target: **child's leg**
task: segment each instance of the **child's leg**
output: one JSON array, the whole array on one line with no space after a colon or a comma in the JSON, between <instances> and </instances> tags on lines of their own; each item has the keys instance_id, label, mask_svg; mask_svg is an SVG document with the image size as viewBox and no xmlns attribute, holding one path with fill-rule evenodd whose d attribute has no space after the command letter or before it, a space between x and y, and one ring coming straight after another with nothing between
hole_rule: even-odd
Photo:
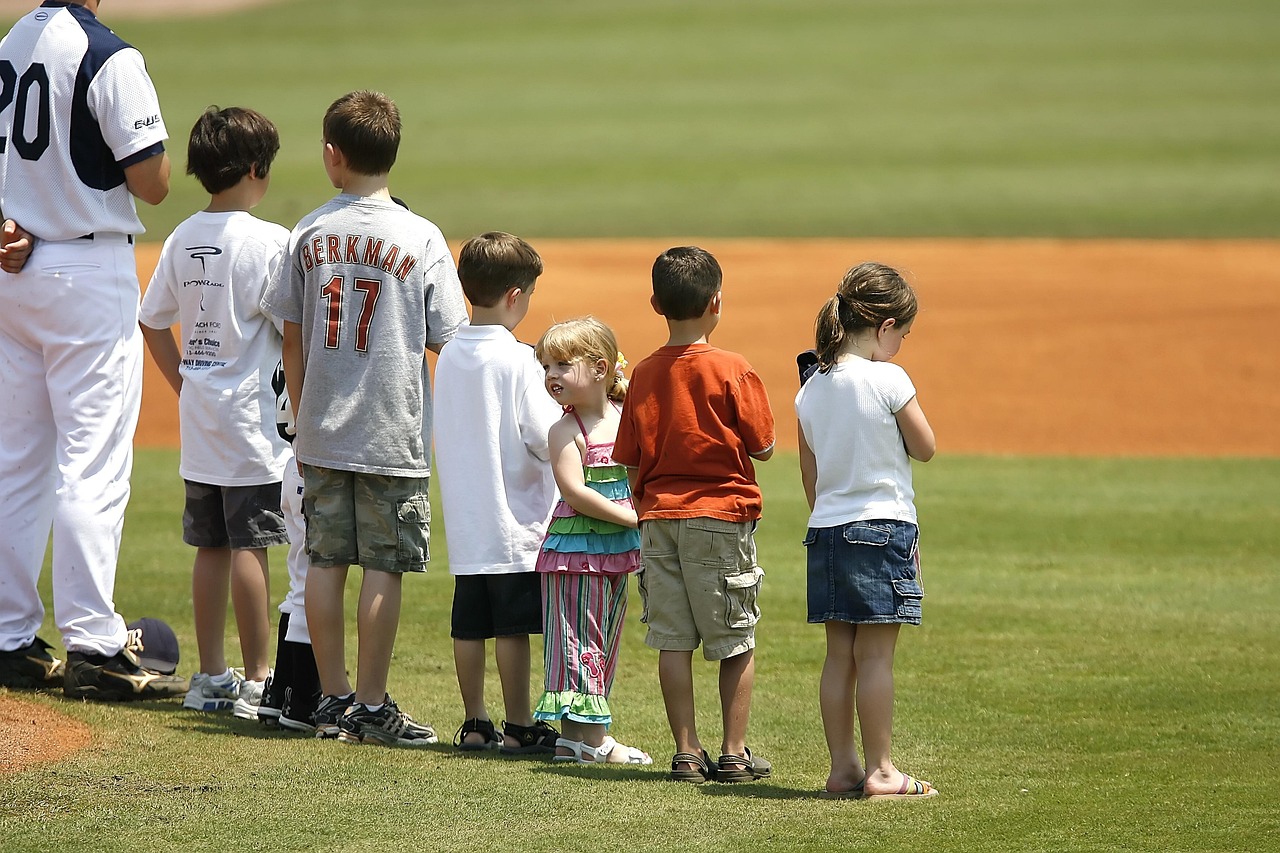
<instances>
[{"instance_id":1,"label":"child's leg","mask_svg":"<svg viewBox=\"0 0 1280 853\"><path fill-rule=\"evenodd\" d=\"M521 726L529 726L533 724L530 696L531 669L530 654L530 639L528 634L500 636L495 639L495 656L502 689L506 721ZM509 738L507 746L519 745Z\"/></svg>"},{"instance_id":2,"label":"child's leg","mask_svg":"<svg viewBox=\"0 0 1280 853\"><path fill-rule=\"evenodd\" d=\"M719 684L724 730L721 754L745 755L746 739L754 680L754 649L720 661Z\"/></svg>"},{"instance_id":3,"label":"child's leg","mask_svg":"<svg viewBox=\"0 0 1280 853\"><path fill-rule=\"evenodd\" d=\"M857 750L854 733L854 689L857 673L854 656L854 639L859 627L849 622L825 622L827 649L820 685L820 705L826 739L830 755L831 770L825 787L828 792L846 792L853 789L865 775Z\"/></svg>"},{"instance_id":4,"label":"child's leg","mask_svg":"<svg viewBox=\"0 0 1280 853\"><path fill-rule=\"evenodd\" d=\"M306 614L323 695L346 696L352 693L345 666L344 615L344 598L348 567L310 567L306 581Z\"/></svg>"},{"instance_id":5,"label":"child's leg","mask_svg":"<svg viewBox=\"0 0 1280 853\"><path fill-rule=\"evenodd\" d=\"M224 647L226 614L228 599L231 553L229 548L203 548L197 548L193 569L192 590L195 632L201 672L211 675L221 675L227 668Z\"/></svg>"},{"instance_id":6,"label":"child's leg","mask_svg":"<svg viewBox=\"0 0 1280 853\"><path fill-rule=\"evenodd\" d=\"M453 638L453 644L456 675L464 708L465 719L489 720L485 702L486 640ZM485 741L482 733L469 733L463 742L481 744Z\"/></svg>"},{"instance_id":7,"label":"child's leg","mask_svg":"<svg viewBox=\"0 0 1280 853\"><path fill-rule=\"evenodd\" d=\"M230 553L231 597L235 614L246 679L262 683L269 673L270 632L268 556L265 548L252 549L232 549Z\"/></svg>"},{"instance_id":8,"label":"child's leg","mask_svg":"<svg viewBox=\"0 0 1280 853\"><path fill-rule=\"evenodd\" d=\"M695 709L692 664L693 651L669 650L659 650L659 676L666 712L675 743L675 752L701 755L703 750L696 731ZM674 769L693 769L692 766Z\"/></svg>"},{"instance_id":9,"label":"child's leg","mask_svg":"<svg viewBox=\"0 0 1280 853\"><path fill-rule=\"evenodd\" d=\"M903 775L894 765L890 757L894 698L893 661L900 624L867 624L858 626L853 649L856 671L855 702L862 738L866 770L865 792L869 795L897 793L902 785Z\"/></svg>"},{"instance_id":10,"label":"child's leg","mask_svg":"<svg viewBox=\"0 0 1280 853\"><path fill-rule=\"evenodd\" d=\"M389 670L401 609L402 573L365 569L357 612L358 634L358 653L356 701L366 705L381 705L386 697Z\"/></svg>"}]
</instances>

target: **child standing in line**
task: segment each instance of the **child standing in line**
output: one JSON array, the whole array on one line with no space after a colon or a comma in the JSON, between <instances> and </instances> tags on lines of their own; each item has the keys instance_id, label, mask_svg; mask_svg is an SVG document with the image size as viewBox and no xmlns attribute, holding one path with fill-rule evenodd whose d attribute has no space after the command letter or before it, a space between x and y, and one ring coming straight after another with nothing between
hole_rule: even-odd
<instances>
[{"instance_id":1,"label":"child standing in line","mask_svg":"<svg viewBox=\"0 0 1280 853\"><path fill-rule=\"evenodd\" d=\"M428 487L432 410L425 350L438 351L466 319L461 290L447 244L437 226L394 203L388 188L388 175L399 149L401 125L398 107L381 93L360 91L338 98L324 114L323 159L328 178L341 194L302 219L292 232L284 271L267 289L262 305L284 322L284 368L296 421L295 456L302 465L307 551L306 614L323 694L312 719L318 737L338 737L345 742L420 747L437 741L435 731L401 711L386 690L399 618L403 573L426 571L430 513ZM348 567L355 562L364 569L357 609L357 688L353 692L345 670L344 601Z\"/></svg>"},{"instance_id":2,"label":"child standing in line","mask_svg":"<svg viewBox=\"0 0 1280 853\"><path fill-rule=\"evenodd\" d=\"M620 743L606 733L613 719L608 701L615 675L627 599L627 575L638 568L640 540L625 467L611 459L618 428L620 406L626 395L625 365L611 328L588 316L552 325L539 340L535 352L544 370L547 389L566 414L549 430L552 469L561 495L536 564L542 579L545 691L535 710L536 719L562 722L563 737L557 740L555 762L652 764L650 755Z\"/></svg>"},{"instance_id":3,"label":"child standing in line","mask_svg":"<svg viewBox=\"0 0 1280 853\"><path fill-rule=\"evenodd\" d=\"M450 570L456 579L451 622L456 672L465 714L454 744L464 751L498 748L507 754L552 753L558 733L550 726L533 720L530 698L530 635L541 632L541 598L534 564L556 494L548 458L547 433L561 411L543 388L542 374L531 348L511 333L526 316L543 261L527 242L504 232L489 232L466 242L459 255L459 277L472 310L471 324L462 327L443 350L436 369L436 405L449 415L437 425L435 434ZM486 639L493 637L506 714L501 735L497 732L485 707Z\"/></svg>"},{"instance_id":4,"label":"child standing in line","mask_svg":"<svg viewBox=\"0 0 1280 853\"><path fill-rule=\"evenodd\" d=\"M646 644L659 650L659 677L676 751L671 763L671 779L699 783L713 779L723 782L748 782L771 775L771 764L748 749L746 740L754 675L755 626L760 616L757 598L763 574L756 561L754 530L763 506L752 460L769 460L775 447L774 422L763 382L742 356L711 346L707 340L718 324L722 308L721 267L711 254L697 247L678 247L663 252L652 267L652 306L669 325L668 342L635 367L619 425L613 460L627 466L640 521L642 570L638 580L648 626ZM691 655L701 643L705 658L720 662L719 682L723 729L720 758L713 763L697 736Z\"/></svg>"},{"instance_id":5,"label":"child standing in line","mask_svg":"<svg viewBox=\"0 0 1280 853\"><path fill-rule=\"evenodd\" d=\"M187 169L212 196L209 205L180 224L166 241L138 315L144 340L162 373L179 396L181 447L180 472L186 487L183 540L197 549L193 570L192 595L200 671L192 677L183 707L199 711L233 711L237 717L255 719L269 671L270 624L267 546L287 542L280 506L282 475L288 447L276 430L274 376L280 365L281 334L258 304L271 274L281 263L289 232L248 213L268 191L270 167L280 146L275 125L253 109L209 107L197 121L190 134ZM244 665L243 675L227 666L223 648L229 587L235 613ZM179 321L184 344L180 350L169 326Z\"/></svg>"},{"instance_id":6,"label":"child standing in line","mask_svg":"<svg viewBox=\"0 0 1280 853\"><path fill-rule=\"evenodd\" d=\"M808 556L808 622L826 624L827 651L820 688L822 718L832 767L825 786L827 796L875 799L932 797L939 793L931 784L898 771L890 757L893 705L893 657L901 624L920 625L923 590L919 582L918 535L909 457L927 463L935 453L935 439L906 371L888 362L897 354L917 315L917 295L895 270L873 262L849 269L835 294L818 313L815 332L818 369L802 386L795 403L799 424L801 478L812 511L805 540ZM860 726L865 765L860 760L854 736L855 709Z\"/></svg>"},{"instance_id":7,"label":"child standing in line","mask_svg":"<svg viewBox=\"0 0 1280 853\"><path fill-rule=\"evenodd\" d=\"M278 629L276 664L268 681L258 712L259 722L306 733L314 733L312 718L320 697L320 684L305 612L305 587L309 564L305 544L306 524L302 509L304 487L301 473L291 450L284 469L281 507L290 544L287 559L289 589L279 606L280 618ZM282 369L272 380L277 392L277 425L279 433L291 445L296 433L291 403L288 399L284 374Z\"/></svg>"}]
</instances>

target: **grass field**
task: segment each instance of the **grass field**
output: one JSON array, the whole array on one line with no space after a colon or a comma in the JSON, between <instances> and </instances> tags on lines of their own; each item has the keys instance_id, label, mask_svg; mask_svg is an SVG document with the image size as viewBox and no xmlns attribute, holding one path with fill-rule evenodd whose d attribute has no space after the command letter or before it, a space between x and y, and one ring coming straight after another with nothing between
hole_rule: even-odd
<instances>
[{"instance_id":1,"label":"grass field","mask_svg":"<svg viewBox=\"0 0 1280 853\"><path fill-rule=\"evenodd\" d=\"M493 227L531 236L1274 236L1279 200L1280 5L1268 0L1125 0L856 0L494 0L479 6L434 0L384 0L374 6L342 0L292 0L217 18L117 21L117 29L143 50L160 95L180 176L189 128L205 105L243 104L261 109L281 126L284 147L261 215L290 225L330 194L319 161L320 116L333 98L355 87L384 89L404 108L405 139L392 188L458 240ZM176 176L171 200L143 217L156 240L206 200L193 179ZM130 0L114 0L101 10L106 21Z\"/></svg>"},{"instance_id":2,"label":"grass field","mask_svg":"<svg viewBox=\"0 0 1280 853\"><path fill-rule=\"evenodd\" d=\"M174 703L115 708L36 698L93 726L94 744L66 760L0 780L0 848L8 852L72 849L91 837L95 849L273 850L300 849L560 850L574 842L606 850L724 849L833 850L866 845L882 850L1062 851L1257 851L1273 849L1280 823L1270 784L1280 760L1280 655L1273 626L1280 599L1275 579L1280 542L1280 460L1129 460L942 458L917 469L927 593L924 626L904 631L897 667L896 757L901 766L937 783L944 795L928 804L831 803L814 798L826 775L815 688L823 652L820 628L805 625L800 541L805 517L793 456L760 466L767 507L758 542L766 577L751 741L778 769L767 785L695 787L662 781L670 747L656 681L656 654L643 646L635 593L615 696L618 736L652 751L657 764L646 769L554 769L544 762L461 757L445 745L422 753L347 746L272 733L238 720L184 713ZM141 452L117 597L122 613L160 615L178 627L190 663L189 551L177 536L180 485L172 451ZM409 580L392 685L405 708L436 725L446 740L461 720L447 637L450 593L442 531L436 530L432 572ZM716 737L711 666L701 666L699 692L705 737ZM492 676L490 710L501 713Z\"/></svg>"}]
</instances>

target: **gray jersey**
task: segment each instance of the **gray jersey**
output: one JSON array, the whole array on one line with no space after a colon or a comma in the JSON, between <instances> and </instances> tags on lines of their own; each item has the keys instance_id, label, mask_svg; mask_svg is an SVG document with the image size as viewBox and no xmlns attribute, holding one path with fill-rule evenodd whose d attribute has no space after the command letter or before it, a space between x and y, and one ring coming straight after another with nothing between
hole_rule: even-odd
<instances>
[{"instance_id":1,"label":"gray jersey","mask_svg":"<svg viewBox=\"0 0 1280 853\"><path fill-rule=\"evenodd\" d=\"M446 241L437 226L389 201L342 193L303 219L290 235L289 256L280 277L267 288L262 306L276 318L301 325L305 374L294 446L297 459L314 466L395 476L422 477L429 473L432 409L425 346L446 342L467 318L460 284Z\"/></svg>"}]
</instances>

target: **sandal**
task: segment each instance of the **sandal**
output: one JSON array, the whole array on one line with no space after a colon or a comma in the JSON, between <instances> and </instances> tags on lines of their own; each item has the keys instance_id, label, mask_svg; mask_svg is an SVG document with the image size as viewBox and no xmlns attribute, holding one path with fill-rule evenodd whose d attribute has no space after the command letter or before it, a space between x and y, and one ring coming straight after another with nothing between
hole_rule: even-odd
<instances>
[{"instance_id":1,"label":"sandal","mask_svg":"<svg viewBox=\"0 0 1280 853\"><path fill-rule=\"evenodd\" d=\"M612 736L606 736L599 747L594 748L597 763L602 763L624 765L649 765L653 764L651 756L639 749L619 743ZM610 760L609 756L620 750L626 760Z\"/></svg>"},{"instance_id":2,"label":"sandal","mask_svg":"<svg viewBox=\"0 0 1280 853\"><path fill-rule=\"evenodd\" d=\"M591 764L644 765L652 764L652 758L639 749L621 744L610 736L606 736L599 747L594 747L584 742L575 741L564 738L557 738L556 747L570 750L572 754L568 755L555 754L553 761L559 763ZM621 761L610 761L608 757L620 750L625 759Z\"/></svg>"},{"instance_id":3,"label":"sandal","mask_svg":"<svg viewBox=\"0 0 1280 853\"><path fill-rule=\"evenodd\" d=\"M674 781L689 782L695 784L701 784L708 781L715 781L717 777L717 766L711 762L710 755L703 750L700 755L683 752L675 754L672 759L670 777ZM681 764L693 765L692 769L678 769Z\"/></svg>"},{"instance_id":4,"label":"sandal","mask_svg":"<svg viewBox=\"0 0 1280 853\"><path fill-rule=\"evenodd\" d=\"M488 719L472 718L466 720L458 730L453 741L455 747L462 751L481 751L499 748L503 742L502 737L498 734L492 721ZM484 735L484 742L469 742L465 740L466 736L474 733Z\"/></svg>"},{"instance_id":5,"label":"sandal","mask_svg":"<svg viewBox=\"0 0 1280 853\"><path fill-rule=\"evenodd\" d=\"M879 794L873 794L865 795L864 799L873 800L920 799L933 797L938 795L939 791L928 782L916 778L904 773L902 785L897 793Z\"/></svg>"},{"instance_id":6,"label":"sandal","mask_svg":"<svg viewBox=\"0 0 1280 853\"><path fill-rule=\"evenodd\" d=\"M508 755L541 754L554 753L558 744L559 734L556 729L543 721L535 721L533 725L525 726L503 721L503 734L519 742L518 746L510 747L504 744L500 747L501 754Z\"/></svg>"},{"instance_id":7,"label":"sandal","mask_svg":"<svg viewBox=\"0 0 1280 853\"><path fill-rule=\"evenodd\" d=\"M748 782L768 777L771 773L771 764L764 759L752 755L750 749L744 747L745 756L733 754L723 754L719 757L717 777L718 781L727 783Z\"/></svg>"},{"instance_id":8,"label":"sandal","mask_svg":"<svg viewBox=\"0 0 1280 853\"><path fill-rule=\"evenodd\" d=\"M859 800L865 798L865 777L852 788L841 791L823 791L818 794L819 799L836 800Z\"/></svg>"},{"instance_id":9,"label":"sandal","mask_svg":"<svg viewBox=\"0 0 1280 853\"><path fill-rule=\"evenodd\" d=\"M552 760L557 763L592 764L594 760L586 758L587 754L594 755L594 748L582 742L558 737L555 744L556 749L563 748L570 750L571 755L562 755L557 752Z\"/></svg>"}]
</instances>

